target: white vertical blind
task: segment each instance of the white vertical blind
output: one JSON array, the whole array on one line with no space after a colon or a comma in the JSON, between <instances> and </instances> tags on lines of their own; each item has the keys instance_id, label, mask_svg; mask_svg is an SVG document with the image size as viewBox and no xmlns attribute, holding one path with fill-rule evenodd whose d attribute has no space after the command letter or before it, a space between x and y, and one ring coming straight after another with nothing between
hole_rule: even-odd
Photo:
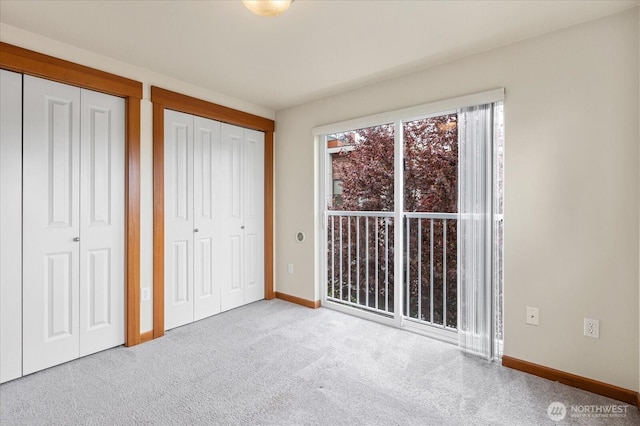
<instances>
[{"instance_id":1,"label":"white vertical blind","mask_svg":"<svg viewBox=\"0 0 640 426\"><path fill-rule=\"evenodd\" d=\"M459 181L458 202L459 216L458 249L458 296L459 346L463 351L481 356L487 359L493 359L495 355L493 344L494 322L492 280L492 210L493 206L492 175L492 104L486 104L460 109L458 121L459 131Z\"/></svg>"},{"instance_id":2,"label":"white vertical blind","mask_svg":"<svg viewBox=\"0 0 640 426\"><path fill-rule=\"evenodd\" d=\"M493 192L493 217L492 252L493 280L492 284L493 294L493 305L494 313L492 317L495 322L494 339L494 357L502 357L503 349L503 257L504 253L503 246L503 223L504 179L503 171L504 167L504 103L500 101L493 104L493 133L492 137L493 155L493 179L492 184Z\"/></svg>"}]
</instances>

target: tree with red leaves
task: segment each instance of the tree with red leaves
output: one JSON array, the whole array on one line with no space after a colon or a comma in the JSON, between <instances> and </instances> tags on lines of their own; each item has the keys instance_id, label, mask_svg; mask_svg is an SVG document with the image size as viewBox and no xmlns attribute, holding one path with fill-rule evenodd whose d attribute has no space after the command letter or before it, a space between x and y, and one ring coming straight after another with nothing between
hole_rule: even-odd
<instances>
[{"instance_id":1,"label":"tree with red leaves","mask_svg":"<svg viewBox=\"0 0 640 426\"><path fill-rule=\"evenodd\" d=\"M330 260L329 295L335 297L338 288L343 301L351 294L351 302L393 312L393 282L406 282L409 277L408 298L403 303L405 315L439 324L443 324L443 270L446 261L446 318L448 326L455 327L457 323L457 236L455 219L446 221L446 239L444 235L444 221L433 219L433 237L431 231L432 219L418 218L406 219L402 227L405 238L405 253L409 253L408 269L406 259L402 278L394 276L392 219L377 220L364 218L342 217L342 240L336 231L329 236L330 247L339 247L340 267L336 266L335 254ZM457 213L458 142L457 125L457 113L403 123L404 153L404 212ZM342 194L334 201L330 210L387 212L394 211L394 125L380 125L340 135L342 149L338 156L334 156L332 165L335 175L341 178ZM431 255L433 259L433 290L431 286ZM388 257L381 258L380 253L386 253ZM444 243L447 253L444 260ZM433 315L431 306L433 292ZM419 259L418 246L422 254Z\"/></svg>"}]
</instances>

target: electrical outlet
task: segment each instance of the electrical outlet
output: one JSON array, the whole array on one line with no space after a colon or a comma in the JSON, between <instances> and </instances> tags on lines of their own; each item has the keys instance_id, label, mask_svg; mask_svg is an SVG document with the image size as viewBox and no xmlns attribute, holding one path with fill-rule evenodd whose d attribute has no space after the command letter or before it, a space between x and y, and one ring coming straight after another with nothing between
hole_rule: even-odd
<instances>
[{"instance_id":1,"label":"electrical outlet","mask_svg":"<svg viewBox=\"0 0 640 426\"><path fill-rule=\"evenodd\" d=\"M288 264L288 272L289 274L293 274L294 272L294 265L292 264Z\"/></svg>"},{"instance_id":2,"label":"electrical outlet","mask_svg":"<svg viewBox=\"0 0 640 426\"><path fill-rule=\"evenodd\" d=\"M531 325L535 325L538 326L539 324L539 308L527 307L526 310L526 323Z\"/></svg>"},{"instance_id":3,"label":"electrical outlet","mask_svg":"<svg viewBox=\"0 0 640 426\"><path fill-rule=\"evenodd\" d=\"M150 299L150 288L148 287L144 287L143 289L142 287L141 300L142 302L149 301Z\"/></svg>"},{"instance_id":4,"label":"electrical outlet","mask_svg":"<svg viewBox=\"0 0 640 426\"><path fill-rule=\"evenodd\" d=\"M584 336L595 338L599 338L599 320L590 319L588 318L584 318Z\"/></svg>"}]
</instances>

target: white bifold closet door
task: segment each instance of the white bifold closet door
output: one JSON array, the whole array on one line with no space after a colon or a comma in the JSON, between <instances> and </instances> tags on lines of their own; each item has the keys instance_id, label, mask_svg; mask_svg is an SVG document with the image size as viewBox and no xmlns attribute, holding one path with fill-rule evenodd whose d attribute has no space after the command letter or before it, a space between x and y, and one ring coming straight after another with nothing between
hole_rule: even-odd
<instances>
[{"instance_id":1,"label":"white bifold closet door","mask_svg":"<svg viewBox=\"0 0 640 426\"><path fill-rule=\"evenodd\" d=\"M124 100L119 98L25 75L23 96L23 375L124 343Z\"/></svg>"},{"instance_id":2,"label":"white bifold closet door","mask_svg":"<svg viewBox=\"0 0 640 426\"><path fill-rule=\"evenodd\" d=\"M219 180L218 176L220 152L220 123L199 117L194 117L194 159L193 163L194 185L194 235L194 322L220 312L219 276L217 276L218 259L220 255L218 241L220 237L219 218L217 194L219 193Z\"/></svg>"},{"instance_id":3,"label":"white bifold closet door","mask_svg":"<svg viewBox=\"0 0 640 426\"><path fill-rule=\"evenodd\" d=\"M238 127L170 110L165 110L164 171L165 261L165 329L170 329L264 298L264 133Z\"/></svg>"},{"instance_id":4,"label":"white bifold closet door","mask_svg":"<svg viewBox=\"0 0 640 426\"><path fill-rule=\"evenodd\" d=\"M221 152L221 191L219 197L222 233L220 254L222 291L221 310L225 311L249 303L264 299L264 133L222 123Z\"/></svg>"},{"instance_id":5,"label":"white bifold closet door","mask_svg":"<svg viewBox=\"0 0 640 426\"><path fill-rule=\"evenodd\" d=\"M169 329L213 315L220 312L220 297L218 269L219 227L217 206L219 157L220 153L220 123L199 117L173 111L165 110L164 176L165 192L165 329Z\"/></svg>"},{"instance_id":6,"label":"white bifold closet door","mask_svg":"<svg viewBox=\"0 0 640 426\"><path fill-rule=\"evenodd\" d=\"M21 257L22 237L22 193L20 184L22 176L22 74L0 70L0 383L20 377L22 373L22 261Z\"/></svg>"}]
</instances>

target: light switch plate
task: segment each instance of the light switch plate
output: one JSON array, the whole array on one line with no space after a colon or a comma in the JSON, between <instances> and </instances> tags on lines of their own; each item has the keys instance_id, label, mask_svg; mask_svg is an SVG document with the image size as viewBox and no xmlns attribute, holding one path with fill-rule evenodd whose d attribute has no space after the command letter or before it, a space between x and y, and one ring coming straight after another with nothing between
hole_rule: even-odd
<instances>
[{"instance_id":1,"label":"light switch plate","mask_svg":"<svg viewBox=\"0 0 640 426\"><path fill-rule=\"evenodd\" d=\"M539 324L539 308L527 307L526 310L526 323L531 325L535 325L538 326Z\"/></svg>"}]
</instances>

